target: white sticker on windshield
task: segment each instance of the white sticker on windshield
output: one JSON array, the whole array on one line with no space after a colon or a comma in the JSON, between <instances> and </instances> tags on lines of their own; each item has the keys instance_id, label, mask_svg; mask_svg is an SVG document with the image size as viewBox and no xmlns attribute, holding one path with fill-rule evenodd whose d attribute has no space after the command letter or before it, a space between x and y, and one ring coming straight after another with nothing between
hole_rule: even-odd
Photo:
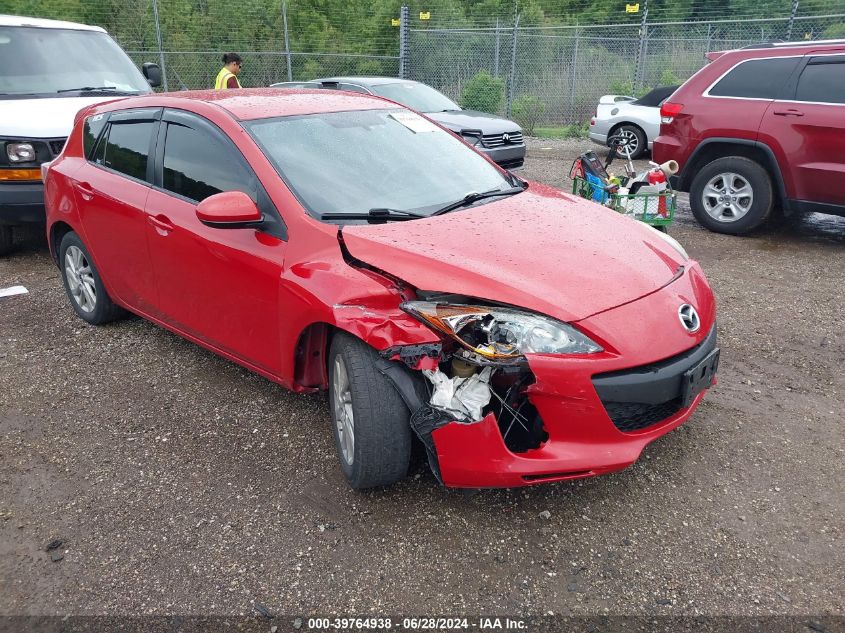
<instances>
[{"instance_id":1,"label":"white sticker on windshield","mask_svg":"<svg viewBox=\"0 0 845 633\"><path fill-rule=\"evenodd\" d=\"M395 112L388 115L415 133L432 132L438 129L434 124L420 116L412 112Z\"/></svg>"}]
</instances>

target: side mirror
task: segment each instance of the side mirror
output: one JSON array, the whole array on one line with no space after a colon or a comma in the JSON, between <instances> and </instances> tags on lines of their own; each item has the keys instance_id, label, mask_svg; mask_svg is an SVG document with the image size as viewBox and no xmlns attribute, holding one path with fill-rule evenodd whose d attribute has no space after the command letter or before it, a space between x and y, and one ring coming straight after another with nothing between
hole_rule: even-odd
<instances>
[{"instance_id":1,"label":"side mirror","mask_svg":"<svg viewBox=\"0 0 845 633\"><path fill-rule=\"evenodd\" d=\"M161 69L157 64L150 62L146 62L142 64L142 73L152 88L162 86L162 73Z\"/></svg>"},{"instance_id":2,"label":"side mirror","mask_svg":"<svg viewBox=\"0 0 845 633\"><path fill-rule=\"evenodd\" d=\"M257 228L264 218L255 202L245 193L238 191L227 191L210 196L198 204L196 208L197 218L205 225L215 228Z\"/></svg>"}]
</instances>

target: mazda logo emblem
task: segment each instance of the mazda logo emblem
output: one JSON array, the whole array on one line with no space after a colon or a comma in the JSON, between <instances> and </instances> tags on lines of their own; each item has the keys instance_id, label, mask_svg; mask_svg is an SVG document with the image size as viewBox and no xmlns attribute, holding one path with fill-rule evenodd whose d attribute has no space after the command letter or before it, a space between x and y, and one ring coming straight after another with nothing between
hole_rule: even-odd
<instances>
[{"instance_id":1,"label":"mazda logo emblem","mask_svg":"<svg viewBox=\"0 0 845 633\"><path fill-rule=\"evenodd\" d=\"M700 319L698 313L692 305L688 304L682 304L678 311L679 318L683 326L688 332L693 333L699 330L700 326Z\"/></svg>"},{"instance_id":2,"label":"mazda logo emblem","mask_svg":"<svg viewBox=\"0 0 845 633\"><path fill-rule=\"evenodd\" d=\"M511 138L509 134L505 133L502 137L504 143L510 143Z\"/></svg>"}]
</instances>

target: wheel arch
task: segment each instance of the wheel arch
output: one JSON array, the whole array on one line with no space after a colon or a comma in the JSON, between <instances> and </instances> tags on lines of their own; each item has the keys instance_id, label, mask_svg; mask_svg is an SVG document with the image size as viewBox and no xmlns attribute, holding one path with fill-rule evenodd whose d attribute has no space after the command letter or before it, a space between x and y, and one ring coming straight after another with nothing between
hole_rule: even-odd
<instances>
[{"instance_id":1,"label":"wheel arch","mask_svg":"<svg viewBox=\"0 0 845 633\"><path fill-rule=\"evenodd\" d=\"M48 244L51 255L54 262L57 266L60 266L59 257L59 247L64 236L71 232L75 232L74 228L69 224L63 221L57 221L51 225L49 233L49 240Z\"/></svg>"},{"instance_id":2,"label":"wheel arch","mask_svg":"<svg viewBox=\"0 0 845 633\"><path fill-rule=\"evenodd\" d=\"M294 363L293 383L298 390L326 389L328 384L328 354L333 336L337 330L336 326L330 323L321 321L309 324L300 332L294 350Z\"/></svg>"},{"instance_id":3,"label":"wheel arch","mask_svg":"<svg viewBox=\"0 0 845 633\"><path fill-rule=\"evenodd\" d=\"M388 311L379 313L374 310L367 318L350 318L338 319L325 315L319 320L311 321L301 329L293 349L293 372L291 384L294 391L305 392L328 388L328 358L333 338L341 332L357 339L377 352L396 346L437 343L441 338L429 328L407 316L404 321Z\"/></svg>"},{"instance_id":4,"label":"wheel arch","mask_svg":"<svg viewBox=\"0 0 845 633\"><path fill-rule=\"evenodd\" d=\"M613 125L609 130L607 135L609 139L620 128L627 125L634 127L640 130L646 140L646 146L649 142L648 135L642 126L632 121L624 120L626 121L621 121Z\"/></svg>"},{"instance_id":5,"label":"wheel arch","mask_svg":"<svg viewBox=\"0 0 845 633\"><path fill-rule=\"evenodd\" d=\"M788 201L785 185L780 167L773 152L769 146L763 143L744 139L722 138L711 138L703 141L698 145L683 169L676 188L686 192L690 190L694 177L704 166L717 159L729 156L740 156L758 162L769 174L774 184L775 202L786 208Z\"/></svg>"}]
</instances>

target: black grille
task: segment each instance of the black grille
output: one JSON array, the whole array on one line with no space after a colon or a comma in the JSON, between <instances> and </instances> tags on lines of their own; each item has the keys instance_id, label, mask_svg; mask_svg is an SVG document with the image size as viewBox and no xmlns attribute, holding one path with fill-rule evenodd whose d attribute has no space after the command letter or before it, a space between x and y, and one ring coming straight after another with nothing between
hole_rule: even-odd
<instances>
[{"instance_id":1,"label":"black grille","mask_svg":"<svg viewBox=\"0 0 845 633\"><path fill-rule=\"evenodd\" d=\"M701 363L716 347L717 333L715 323L706 338L699 344L675 356L650 364L593 376L593 385L615 427L623 432L634 432L659 423L681 411L683 403L685 372Z\"/></svg>"},{"instance_id":2,"label":"black grille","mask_svg":"<svg viewBox=\"0 0 845 633\"><path fill-rule=\"evenodd\" d=\"M64 146L67 139L65 138L56 139L48 141L49 148L51 153L53 157L58 156L61 152Z\"/></svg>"},{"instance_id":3,"label":"black grille","mask_svg":"<svg viewBox=\"0 0 845 633\"><path fill-rule=\"evenodd\" d=\"M669 401L655 405L632 402L623 403L615 402L607 402L603 403L607 412L617 429L623 432L632 432L644 429L660 422L680 411L681 407L681 398L676 398Z\"/></svg>"},{"instance_id":4,"label":"black grille","mask_svg":"<svg viewBox=\"0 0 845 633\"><path fill-rule=\"evenodd\" d=\"M498 147L505 145L517 145L523 143L523 135L519 132L507 133L509 138L507 144L504 140L504 134L499 134L483 135L482 138L484 146L489 148Z\"/></svg>"}]
</instances>

